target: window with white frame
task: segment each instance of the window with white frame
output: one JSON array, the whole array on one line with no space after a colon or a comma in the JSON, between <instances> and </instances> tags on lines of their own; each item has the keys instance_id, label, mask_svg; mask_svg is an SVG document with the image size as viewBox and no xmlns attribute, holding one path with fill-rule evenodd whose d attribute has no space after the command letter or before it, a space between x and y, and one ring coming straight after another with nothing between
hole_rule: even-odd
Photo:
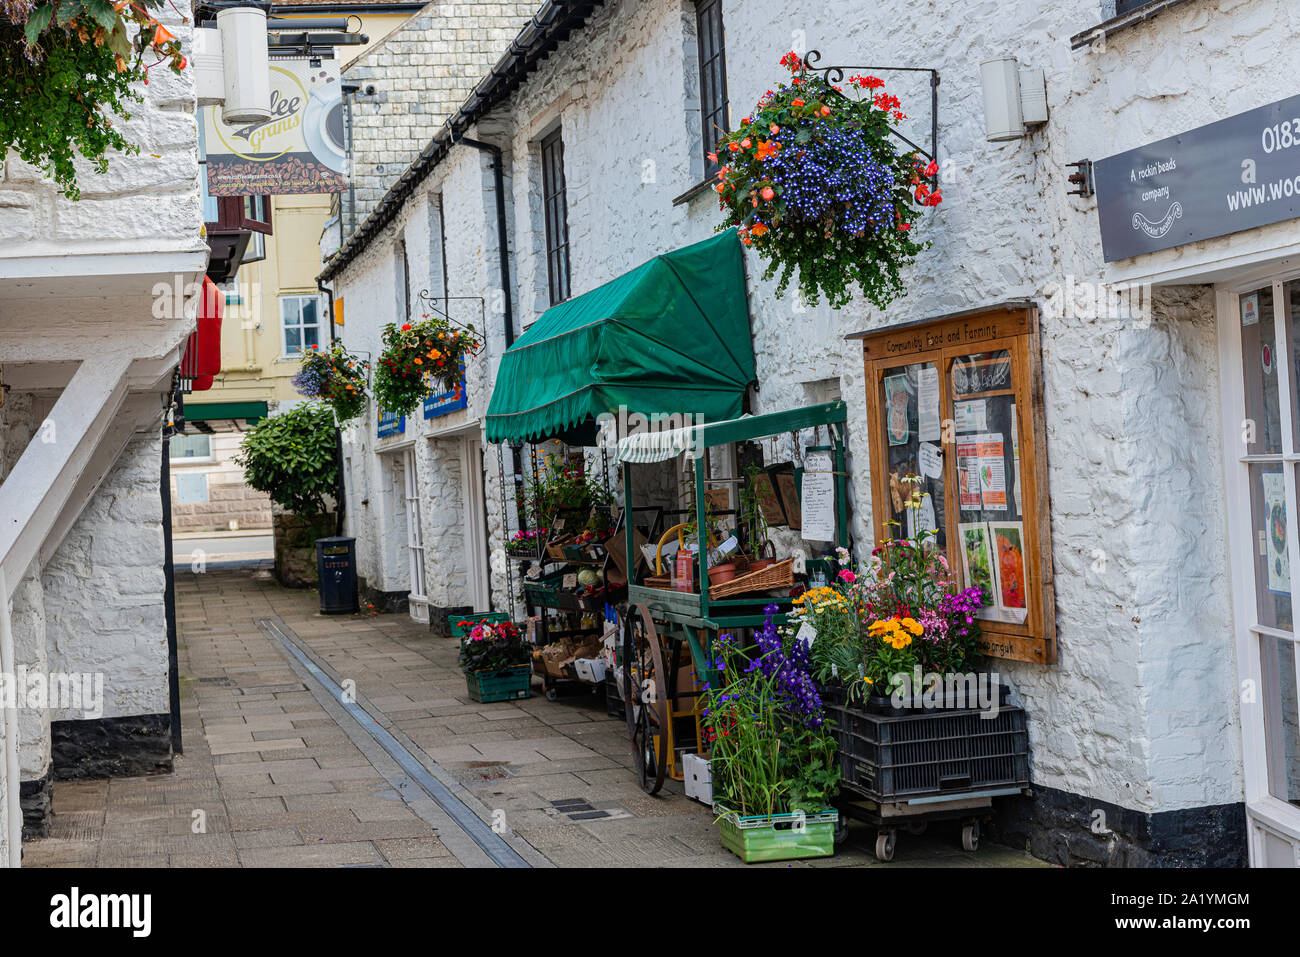
<instances>
[{"instance_id":1,"label":"window with white frame","mask_svg":"<svg viewBox=\"0 0 1300 957\"><path fill-rule=\"evenodd\" d=\"M174 463L179 463L199 461L213 461L213 454L211 436L203 433L195 434L176 434L170 437L170 460Z\"/></svg>"},{"instance_id":2,"label":"window with white frame","mask_svg":"<svg viewBox=\"0 0 1300 957\"><path fill-rule=\"evenodd\" d=\"M322 345L322 303L320 295L288 295L280 297L280 307L282 338L282 354L286 356L296 355L314 346Z\"/></svg>"}]
</instances>

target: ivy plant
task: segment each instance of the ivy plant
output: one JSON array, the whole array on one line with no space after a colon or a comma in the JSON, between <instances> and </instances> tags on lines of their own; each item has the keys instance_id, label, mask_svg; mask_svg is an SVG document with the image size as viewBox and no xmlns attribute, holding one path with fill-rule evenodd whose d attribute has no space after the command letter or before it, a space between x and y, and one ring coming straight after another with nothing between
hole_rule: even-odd
<instances>
[{"instance_id":1,"label":"ivy plant","mask_svg":"<svg viewBox=\"0 0 1300 957\"><path fill-rule=\"evenodd\" d=\"M245 470L246 481L252 487L268 494L275 504L304 517L327 513L327 498L336 492L339 479L334 416L328 404L309 402L264 420L246 434L236 460Z\"/></svg>"},{"instance_id":2,"label":"ivy plant","mask_svg":"<svg viewBox=\"0 0 1300 957\"><path fill-rule=\"evenodd\" d=\"M110 150L133 155L140 151L114 126L115 118L129 119L131 105L142 101L141 84L147 84L149 70L165 62L178 74L187 66L178 40L148 12L162 7L162 0L0 0L0 161L9 150L51 177L68 198L80 199L74 159L80 153L99 174L107 171Z\"/></svg>"}]
</instances>

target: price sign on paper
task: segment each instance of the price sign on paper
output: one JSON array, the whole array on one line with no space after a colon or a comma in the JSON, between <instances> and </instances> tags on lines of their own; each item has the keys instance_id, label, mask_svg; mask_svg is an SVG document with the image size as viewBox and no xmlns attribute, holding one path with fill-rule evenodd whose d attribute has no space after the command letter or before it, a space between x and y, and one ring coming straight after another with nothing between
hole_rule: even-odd
<instances>
[{"instance_id":1,"label":"price sign on paper","mask_svg":"<svg viewBox=\"0 0 1300 957\"><path fill-rule=\"evenodd\" d=\"M576 573L568 573L563 576L562 583L562 587L566 589L576 588L577 584L577 577Z\"/></svg>"}]
</instances>

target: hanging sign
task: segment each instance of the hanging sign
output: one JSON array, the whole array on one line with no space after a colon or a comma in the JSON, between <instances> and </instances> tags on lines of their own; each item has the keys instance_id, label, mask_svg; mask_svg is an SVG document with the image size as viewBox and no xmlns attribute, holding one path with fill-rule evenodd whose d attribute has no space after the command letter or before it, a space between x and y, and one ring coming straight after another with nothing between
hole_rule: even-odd
<instances>
[{"instance_id":1,"label":"hanging sign","mask_svg":"<svg viewBox=\"0 0 1300 957\"><path fill-rule=\"evenodd\" d=\"M347 190L344 114L337 59L293 60L276 58L271 62L271 118L256 123L231 125L221 122L219 105L201 109L209 193L214 196L230 196L337 193Z\"/></svg>"},{"instance_id":2,"label":"hanging sign","mask_svg":"<svg viewBox=\"0 0 1300 957\"><path fill-rule=\"evenodd\" d=\"M1108 262L1300 217L1300 96L1294 96L1094 163L1094 173L1104 257Z\"/></svg>"},{"instance_id":3,"label":"hanging sign","mask_svg":"<svg viewBox=\"0 0 1300 957\"><path fill-rule=\"evenodd\" d=\"M426 420L442 416L454 411L466 409L468 402L463 371L457 388L439 393L426 396L423 403L423 416Z\"/></svg>"},{"instance_id":4,"label":"hanging sign","mask_svg":"<svg viewBox=\"0 0 1300 957\"><path fill-rule=\"evenodd\" d=\"M405 425L405 415L397 415L380 410L380 416L378 422L377 437L382 438L403 434Z\"/></svg>"}]
</instances>

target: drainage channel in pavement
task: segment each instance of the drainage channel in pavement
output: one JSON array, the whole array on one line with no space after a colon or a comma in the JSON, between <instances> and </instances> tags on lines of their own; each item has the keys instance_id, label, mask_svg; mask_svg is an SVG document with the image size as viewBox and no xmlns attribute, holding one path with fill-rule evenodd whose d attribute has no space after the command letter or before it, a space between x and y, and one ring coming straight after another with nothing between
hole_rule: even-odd
<instances>
[{"instance_id":1,"label":"drainage channel in pavement","mask_svg":"<svg viewBox=\"0 0 1300 957\"><path fill-rule=\"evenodd\" d=\"M343 689L313 658L289 628L277 619L259 618L256 623L266 634L278 642L334 702L341 706L363 731L391 757L413 782L449 816L452 822L479 847L493 865L505 868L528 868L533 866L464 803L413 754L373 717L365 708L345 694Z\"/></svg>"}]
</instances>

